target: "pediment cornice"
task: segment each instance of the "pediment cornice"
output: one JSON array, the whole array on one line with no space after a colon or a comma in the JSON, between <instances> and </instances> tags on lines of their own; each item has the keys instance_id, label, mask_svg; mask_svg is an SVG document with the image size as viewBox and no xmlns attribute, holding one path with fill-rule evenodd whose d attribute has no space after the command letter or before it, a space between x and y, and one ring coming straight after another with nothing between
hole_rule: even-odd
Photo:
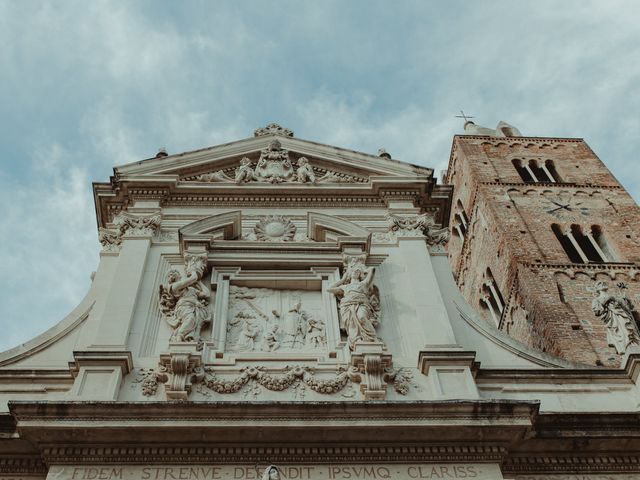
<instances>
[{"instance_id":1,"label":"pediment cornice","mask_svg":"<svg viewBox=\"0 0 640 480\"><path fill-rule=\"evenodd\" d=\"M300 156L308 156L318 160L352 169L356 168L374 175L425 175L429 177L433 176L433 169L375 155L290 137L285 137L278 135L266 135L246 139L202 149L169 156L148 159L114 167L114 171L116 179L132 176L145 175L174 175L182 171L202 169L210 164L217 164L224 165L225 161L232 163L243 156L254 154L267 147L275 137L280 142L283 148Z\"/></svg>"}]
</instances>

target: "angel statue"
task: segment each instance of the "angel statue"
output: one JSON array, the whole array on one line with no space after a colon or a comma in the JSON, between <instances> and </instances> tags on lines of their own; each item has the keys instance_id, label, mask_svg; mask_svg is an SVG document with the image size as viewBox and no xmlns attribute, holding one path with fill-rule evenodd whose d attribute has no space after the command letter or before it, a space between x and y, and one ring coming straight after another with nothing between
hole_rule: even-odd
<instances>
[{"instance_id":1,"label":"angel statue","mask_svg":"<svg viewBox=\"0 0 640 480\"><path fill-rule=\"evenodd\" d=\"M604 282L598 281L593 289L596 295L592 302L592 309L595 315L602 318L607 329L607 341L610 346L613 346L618 354L623 354L630 345L640 345L640 335L636 321L633 314L634 306L624 293L627 285L623 283L616 284L619 290L618 295L608 293L608 285Z\"/></svg>"},{"instance_id":2,"label":"angel statue","mask_svg":"<svg viewBox=\"0 0 640 480\"><path fill-rule=\"evenodd\" d=\"M170 342L181 342L200 341L200 333L203 326L211 320L211 316L208 307L210 292L201 280L206 267L206 256L186 255L186 270L187 276L183 279L180 273L174 269L170 270L167 275L167 283L160 286L160 308L163 316L173 330Z\"/></svg>"},{"instance_id":3,"label":"angel statue","mask_svg":"<svg viewBox=\"0 0 640 480\"><path fill-rule=\"evenodd\" d=\"M348 263L343 276L327 290L339 298L340 322L340 328L347 333L349 348L353 351L356 341L369 342L375 342L379 340L376 334L375 328L379 322L378 318L379 302L375 288L372 284L375 271L372 267L366 267L362 260L358 259Z\"/></svg>"},{"instance_id":4,"label":"angel statue","mask_svg":"<svg viewBox=\"0 0 640 480\"><path fill-rule=\"evenodd\" d=\"M298 182L303 183L316 183L316 178L313 169L309 164L307 158L303 157L298 158L296 174Z\"/></svg>"},{"instance_id":5,"label":"angel statue","mask_svg":"<svg viewBox=\"0 0 640 480\"><path fill-rule=\"evenodd\" d=\"M251 166L251 160L247 157L241 158L240 166L236 169L235 174L235 183L238 184L250 182L254 179L254 171Z\"/></svg>"}]
</instances>

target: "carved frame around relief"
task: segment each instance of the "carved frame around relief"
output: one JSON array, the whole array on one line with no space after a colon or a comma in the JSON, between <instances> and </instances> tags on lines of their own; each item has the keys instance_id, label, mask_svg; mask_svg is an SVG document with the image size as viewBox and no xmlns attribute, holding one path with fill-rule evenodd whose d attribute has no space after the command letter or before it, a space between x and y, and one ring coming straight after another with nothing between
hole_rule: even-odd
<instances>
[{"instance_id":1,"label":"carved frame around relief","mask_svg":"<svg viewBox=\"0 0 640 480\"><path fill-rule=\"evenodd\" d=\"M335 267L318 267L301 270L254 270L237 267L217 267L211 271L211 287L215 294L212 340L208 342L209 362L229 364L237 361L310 360L344 363L347 358L345 354L346 342L341 339L337 306L333 295L326 289L340 277L339 269Z\"/></svg>"}]
</instances>

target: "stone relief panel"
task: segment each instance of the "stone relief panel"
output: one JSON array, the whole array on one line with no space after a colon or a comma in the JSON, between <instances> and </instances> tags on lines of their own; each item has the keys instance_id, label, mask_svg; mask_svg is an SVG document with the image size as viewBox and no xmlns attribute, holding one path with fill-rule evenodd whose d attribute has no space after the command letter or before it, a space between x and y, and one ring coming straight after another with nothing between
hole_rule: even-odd
<instances>
[{"instance_id":1,"label":"stone relief panel","mask_svg":"<svg viewBox=\"0 0 640 480\"><path fill-rule=\"evenodd\" d=\"M321 292L283 289L257 288L229 285L229 303L227 321L225 350L239 352L264 351L262 352L305 351L323 349L327 347Z\"/></svg>"}]
</instances>

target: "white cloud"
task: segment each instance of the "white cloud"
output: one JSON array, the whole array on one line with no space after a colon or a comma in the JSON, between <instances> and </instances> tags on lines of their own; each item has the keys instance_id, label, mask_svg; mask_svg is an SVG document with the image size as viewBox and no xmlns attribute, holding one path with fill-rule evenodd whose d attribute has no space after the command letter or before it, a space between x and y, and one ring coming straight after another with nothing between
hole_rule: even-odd
<instances>
[{"instance_id":1,"label":"white cloud","mask_svg":"<svg viewBox=\"0 0 640 480\"><path fill-rule=\"evenodd\" d=\"M0 349L32 336L63 317L86 292L98 247L90 181L106 181L112 166L153 156L163 145L171 154L243 138L268 121L278 121L303 138L374 153L383 146L396 158L440 170L446 167L452 135L461 131L462 122L454 117L460 108L477 116L478 123L493 127L501 118L518 126L526 135L583 136L636 198L640 198L640 175L633 161L637 157L640 102L640 32L636 27L640 1L496 2L489 9L484 2L441 3L403 2L391 8L387 2L261 3L246 5L206 2L171 11L161 2L66 1L14 2L0 0L0 101L3 106L3 127L0 131L0 200L5 209L0 231L5 239L0 259L7 273L0 286L1 321L5 334Z\"/></svg>"},{"instance_id":2,"label":"white cloud","mask_svg":"<svg viewBox=\"0 0 640 480\"><path fill-rule=\"evenodd\" d=\"M6 247L0 250L0 262L5 273L3 280L3 335L0 341L0 350L11 347L17 342L24 342L63 318L74 304L86 293L90 284L89 274L97 265L97 239L94 227L95 223L90 190L90 180L85 169L76 167L66 170L58 169L59 165L71 155L58 145L53 144L48 150L42 149L34 155L37 162L25 183L11 183L5 171L1 175L0 203L4 206L4 216L0 226L0 236L11 241Z\"/></svg>"}]
</instances>

